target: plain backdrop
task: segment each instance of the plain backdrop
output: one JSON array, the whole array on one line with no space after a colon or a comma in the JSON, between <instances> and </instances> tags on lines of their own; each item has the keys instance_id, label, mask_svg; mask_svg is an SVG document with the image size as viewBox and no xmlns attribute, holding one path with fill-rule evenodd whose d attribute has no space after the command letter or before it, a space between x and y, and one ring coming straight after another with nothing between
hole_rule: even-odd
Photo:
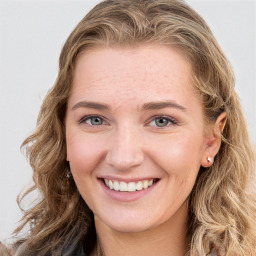
<instances>
[{"instance_id":1,"label":"plain backdrop","mask_svg":"<svg viewBox=\"0 0 256 256\"><path fill-rule=\"evenodd\" d=\"M75 0L41 0L22 0L18 1L6 0L0 0L0 138L0 240L7 239L22 215L17 205L16 200L17 195L25 186L31 182L31 176L32 172L29 165L20 150L21 143L34 130L40 106L47 91L54 83L58 68L58 57L65 40L78 22L99 1L85 0L81 1ZM187 2L204 17L212 29L220 44L229 58L234 68L237 81L236 90L240 95L252 139L256 144L256 19L256 2L252 0L188 0Z\"/></svg>"}]
</instances>

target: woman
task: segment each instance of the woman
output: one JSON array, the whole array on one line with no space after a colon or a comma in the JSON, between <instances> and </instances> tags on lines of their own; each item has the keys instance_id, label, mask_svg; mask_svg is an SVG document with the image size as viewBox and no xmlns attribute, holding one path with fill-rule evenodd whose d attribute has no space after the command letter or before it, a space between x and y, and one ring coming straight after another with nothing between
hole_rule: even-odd
<instances>
[{"instance_id":1,"label":"woman","mask_svg":"<svg viewBox=\"0 0 256 256\"><path fill-rule=\"evenodd\" d=\"M229 63L203 19L181 0L107 0L96 6L77 26L67 40L60 55L59 72L55 85L45 98L39 115L37 130L23 143L34 171L33 177L35 184L25 195L36 189L41 193L40 201L33 207L25 212L22 225L15 230L17 234L27 225L31 225L29 234L14 244L15 255L148 255L174 256L192 255L255 255L255 194L253 190L253 179L255 175L255 160L238 98L234 90L234 76Z\"/></svg>"}]
</instances>

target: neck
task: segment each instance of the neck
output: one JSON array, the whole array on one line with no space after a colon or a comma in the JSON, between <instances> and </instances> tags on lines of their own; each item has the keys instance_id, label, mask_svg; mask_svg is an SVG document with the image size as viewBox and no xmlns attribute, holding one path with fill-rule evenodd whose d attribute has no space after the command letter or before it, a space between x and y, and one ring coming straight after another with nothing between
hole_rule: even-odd
<instances>
[{"instance_id":1,"label":"neck","mask_svg":"<svg viewBox=\"0 0 256 256\"><path fill-rule=\"evenodd\" d=\"M112 229L103 223L100 219L95 216L95 224L99 243L98 246L104 252L104 256L116 256L123 255L121 256L142 255L153 256L157 255L166 256L182 256L186 255L187 249L187 206L182 206L186 208L182 211L179 211L167 221L158 226L141 232L131 233L120 232Z\"/></svg>"}]
</instances>

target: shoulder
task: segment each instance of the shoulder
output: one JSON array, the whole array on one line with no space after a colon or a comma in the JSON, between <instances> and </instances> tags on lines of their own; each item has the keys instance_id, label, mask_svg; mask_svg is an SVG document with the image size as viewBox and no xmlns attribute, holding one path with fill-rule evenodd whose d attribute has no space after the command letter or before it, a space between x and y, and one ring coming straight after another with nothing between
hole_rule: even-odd
<instances>
[{"instance_id":1,"label":"shoulder","mask_svg":"<svg viewBox=\"0 0 256 256\"><path fill-rule=\"evenodd\" d=\"M0 240L0 256L12 256L11 251L7 249L7 248Z\"/></svg>"},{"instance_id":2,"label":"shoulder","mask_svg":"<svg viewBox=\"0 0 256 256\"><path fill-rule=\"evenodd\" d=\"M35 255L35 253L33 252L28 252L27 246L26 242L22 243L18 246L17 247L15 251L8 249L0 240L0 256L20 256L20 255L24 256L24 254L29 255ZM71 256L69 255L76 256L89 256L84 252L83 247L80 243L75 246L67 246L61 253L62 256ZM50 253L49 256L51 255L52 256L54 254Z\"/></svg>"}]
</instances>

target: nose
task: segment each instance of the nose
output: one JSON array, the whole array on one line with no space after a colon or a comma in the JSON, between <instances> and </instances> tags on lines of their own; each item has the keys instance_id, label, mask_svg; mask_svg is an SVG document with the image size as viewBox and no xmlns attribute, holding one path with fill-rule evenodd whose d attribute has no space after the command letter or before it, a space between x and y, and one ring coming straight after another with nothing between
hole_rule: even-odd
<instances>
[{"instance_id":1,"label":"nose","mask_svg":"<svg viewBox=\"0 0 256 256\"><path fill-rule=\"evenodd\" d=\"M143 151L141 147L141 141L140 137L137 132L133 130L126 127L127 128L120 129L114 134L112 136L110 146L105 159L106 162L117 170L124 171L134 167L138 166L143 163L144 159L144 155Z\"/></svg>"}]
</instances>

